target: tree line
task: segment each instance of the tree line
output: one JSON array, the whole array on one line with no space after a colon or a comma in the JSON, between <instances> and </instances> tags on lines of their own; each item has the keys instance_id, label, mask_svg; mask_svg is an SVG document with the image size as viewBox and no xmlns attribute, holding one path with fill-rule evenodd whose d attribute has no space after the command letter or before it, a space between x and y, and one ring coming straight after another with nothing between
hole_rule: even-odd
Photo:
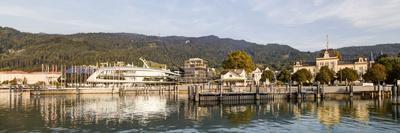
<instances>
[{"instance_id":1,"label":"tree line","mask_svg":"<svg viewBox=\"0 0 400 133\"><path fill-rule=\"evenodd\" d=\"M385 83L392 84L399 80L400 80L400 53L396 56L391 56L383 55L379 56L374 64L370 67L367 70L364 75L359 75L357 71L350 68L346 68L342 69L337 72L334 71L327 66L322 66L314 77L309 70L305 69L301 69L293 73L291 68L288 68L281 70L277 73L271 70L267 70L262 73L261 81L268 79L272 82L276 77L276 80L282 83L288 83L294 81L301 85L305 83L308 84L312 84L312 80L320 83L326 85L332 85L336 81L345 82L346 85L354 82L361 79L365 82L371 82L377 85ZM243 69L249 73L255 69L255 65L250 55L249 55L244 51L236 51L230 53L224 61L223 66L224 69Z\"/></svg>"}]
</instances>

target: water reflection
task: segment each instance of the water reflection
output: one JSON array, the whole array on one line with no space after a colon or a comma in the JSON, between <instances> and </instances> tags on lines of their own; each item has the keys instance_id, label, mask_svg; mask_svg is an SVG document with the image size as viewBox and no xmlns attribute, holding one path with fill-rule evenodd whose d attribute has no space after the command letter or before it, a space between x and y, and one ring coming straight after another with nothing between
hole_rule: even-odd
<instances>
[{"instance_id":1,"label":"water reflection","mask_svg":"<svg viewBox=\"0 0 400 133\"><path fill-rule=\"evenodd\" d=\"M156 94L142 95L62 95L34 96L24 93L18 94L0 93L0 132L37 131L103 131L107 132L111 131L175 131L177 132L186 131L190 132L195 131L234 131L238 132L245 131L252 131L307 132L348 132L352 131L363 132L383 132L391 131L400 132L400 123L398 119L400 115L400 107L391 105L388 101L383 99L369 100L351 100L317 101L289 102L284 100L272 101L257 101L226 102L222 103L216 102L204 102L196 103L187 101L186 95L160 95Z\"/></svg>"}]
</instances>

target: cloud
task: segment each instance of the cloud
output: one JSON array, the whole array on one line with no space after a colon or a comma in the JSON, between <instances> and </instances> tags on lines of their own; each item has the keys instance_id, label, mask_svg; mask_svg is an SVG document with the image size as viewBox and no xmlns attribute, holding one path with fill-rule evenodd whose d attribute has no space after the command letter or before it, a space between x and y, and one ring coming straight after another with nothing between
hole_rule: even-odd
<instances>
[{"instance_id":1,"label":"cloud","mask_svg":"<svg viewBox=\"0 0 400 133\"><path fill-rule=\"evenodd\" d=\"M381 29L400 28L400 1L396 0L386 0L382 1L370 0L337 0L339 1L321 0L306 1L300 0L294 0L290 2L283 2L275 0L253 0L253 10L256 11L261 12L265 15L267 19L285 25L299 25L313 23L320 20L327 19L339 19L349 23L353 26L359 28L374 28Z\"/></svg>"}]
</instances>

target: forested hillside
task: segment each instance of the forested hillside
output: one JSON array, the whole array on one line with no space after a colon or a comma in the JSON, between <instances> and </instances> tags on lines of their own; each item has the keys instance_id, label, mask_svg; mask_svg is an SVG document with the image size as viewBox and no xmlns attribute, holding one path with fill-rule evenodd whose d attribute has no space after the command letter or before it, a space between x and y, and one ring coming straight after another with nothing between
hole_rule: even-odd
<instances>
[{"instance_id":1,"label":"forested hillside","mask_svg":"<svg viewBox=\"0 0 400 133\"><path fill-rule=\"evenodd\" d=\"M198 57L206 59L212 67L219 67L229 52L237 50L243 50L249 53L257 64L286 64L294 62L296 60L312 60L317 53L302 52L287 45L273 44L262 45L241 40L236 40L224 38L220 38L216 36L192 37L171 36L163 37L151 36L129 33L83 33L68 35L42 34L25 33L11 28L4 27L0 27L0 70L18 69L27 70L40 70L41 64L62 64L67 65L96 64L96 62L115 61L119 61L132 62L137 65L142 65L138 58L143 57L149 60L165 64L173 68L177 68L183 65L183 61L192 57ZM385 45L361 47L348 47L339 49L346 58L354 58L358 55L369 55L370 51L381 51L395 53L396 50L400 51L400 44Z\"/></svg>"}]
</instances>

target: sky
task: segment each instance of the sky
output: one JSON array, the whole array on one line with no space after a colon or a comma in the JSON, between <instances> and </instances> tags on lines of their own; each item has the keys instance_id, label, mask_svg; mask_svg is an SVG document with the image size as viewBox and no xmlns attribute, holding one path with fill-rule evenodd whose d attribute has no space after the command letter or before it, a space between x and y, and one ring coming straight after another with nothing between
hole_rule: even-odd
<instances>
[{"instance_id":1,"label":"sky","mask_svg":"<svg viewBox=\"0 0 400 133\"><path fill-rule=\"evenodd\" d=\"M0 9L0 26L12 27L25 32L67 34L93 32L119 32L136 33L149 35L168 36L176 35L194 37L214 35L224 38L230 38L249 41L261 44L276 43L285 44L304 51L315 51L325 48L326 40L326 35L329 35L329 48L336 48L350 46L371 45L375 44L400 42L400 0L1 0Z\"/></svg>"}]
</instances>

